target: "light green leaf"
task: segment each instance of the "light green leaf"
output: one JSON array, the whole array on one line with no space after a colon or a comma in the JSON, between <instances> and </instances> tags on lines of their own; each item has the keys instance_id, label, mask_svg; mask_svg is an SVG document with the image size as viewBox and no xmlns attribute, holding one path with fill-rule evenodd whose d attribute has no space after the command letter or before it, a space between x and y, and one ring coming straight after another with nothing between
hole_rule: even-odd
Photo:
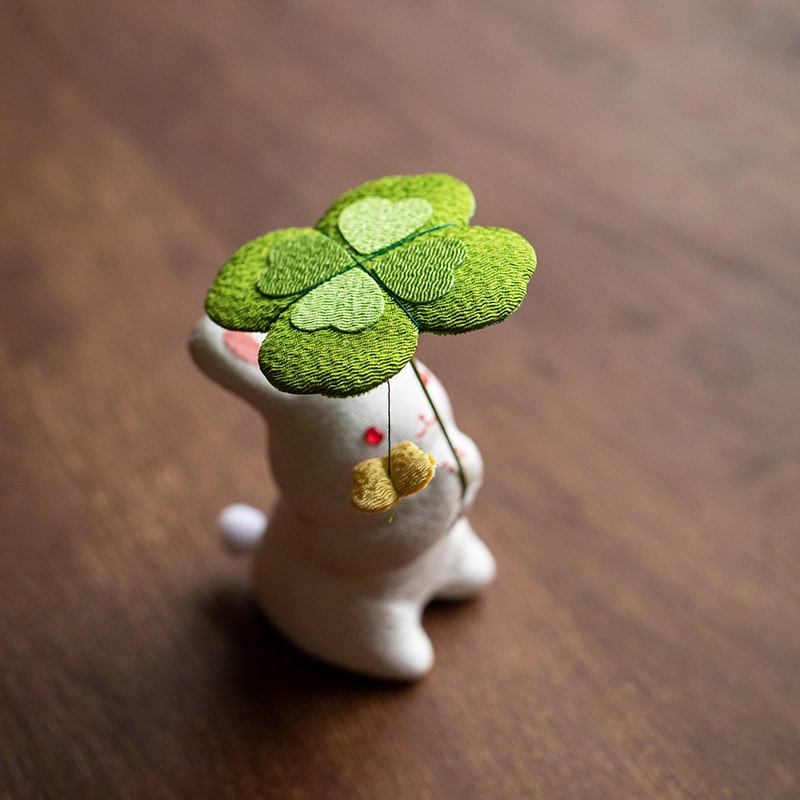
<instances>
[{"instance_id":1,"label":"light green leaf","mask_svg":"<svg viewBox=\"0 0 800 800\"><path fill-rule=\"evenodd\" d=\"M412 198L423 198L430 204L432 211L424 225L431 227L447 224L467 224L474 213L475 205L474 196L467 185L453 177L445 174L430 173L421 175L388 177L365 183L343 194L328 210L315 227L321 231L343 243L347 242L338 226L340 217L344 211L358 201L368 197L383 198L396 201Z\"/></svg>"},{"instance_id":2,"label":"light green leaf","mask_svg":"<svg viewBox=\"0 0 800 800\"><path fill-rule=\"evenodd\" d=\"M361 199L346 207L339 216L338 227L340 232L351 246L361 254L368 254L390 245L404 238L418 229L429 219L432 213L432 208L429 202L423 198L409 198L396 201L374 196Z\"/></svg>"},{"instance_id":3,"label":"light green leaf","mask_svg":"<svg viewBox=\"0 0 800 800\"><path fill-rule=\"evenodd\" d=\"M352 333L364 330L374 324L384 311L384 294L375 281L359 268L354 268L332 278L301 298L293 307L290 320L294 326L304 331L314 331L326 328L332 328L338 331Z\"/></svg>"}]
</instances>

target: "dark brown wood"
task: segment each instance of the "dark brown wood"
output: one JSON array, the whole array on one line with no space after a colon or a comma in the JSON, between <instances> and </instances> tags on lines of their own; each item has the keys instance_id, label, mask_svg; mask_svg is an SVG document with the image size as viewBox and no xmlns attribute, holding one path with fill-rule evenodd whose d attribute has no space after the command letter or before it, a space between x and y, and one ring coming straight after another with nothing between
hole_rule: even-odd
<instances>
[{"instance_id":1,"label":"dark brown wood","mask_svg":"<svg viewBox=\"0 0 800 800\"><path fill-rule=\"evenodd\" d=\"M0 181L2 200L0 669L0 798L771 798L800 798L800 102L800 23L795 0L558 3L528 0L489 3L159 2L8 0L0 11ZM465 337L425 339L420 353L450 388L461 427L479 441L488 477L472 518L499 559L500 579L477 603L430 608L425 620L438 654L434 673L418 686L394 688L338 672L302 657L260 620L247 591L247 562L222 553L213 530L217 510L236 499L267 507L274 498L255 415L195 372L183 345L218 265L239 244L270 229L311 223L344 189L383 174L446 170L470 183L479 201L476 223L516 228L536 245L541 264L523 308L502 326Z\"/></svg>"}]
</instances>

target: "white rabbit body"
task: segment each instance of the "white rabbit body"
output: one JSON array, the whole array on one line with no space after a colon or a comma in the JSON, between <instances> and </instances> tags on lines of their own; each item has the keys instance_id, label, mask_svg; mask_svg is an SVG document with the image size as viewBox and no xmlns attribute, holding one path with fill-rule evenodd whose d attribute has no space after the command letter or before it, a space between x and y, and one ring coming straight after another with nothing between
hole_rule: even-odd
<instances>
[{"instance_id":1,"label":"white rabbit body","mask_svg":"<svg viewBox=\"0 0 800 800\"><path fill-rule=\"evenodd\" d=\"M422 364L417 366L463 465L467 486L464 495L453 453L410 364L389 381L365 394L344 399L282 393L271 386L258 368L256 354L263 335L226 331L205 316L196 326L189 343L194 361L209 377L258 408L269 426L269 459L280 496L262 536L254 536L254 589L260 606L273 625L304 651L341 667L385 679L412 680L427 674L433 663L433 648L421 624L422 611L431 598L460 599L474 595L494 578L495 563L490 552L472 529L465 515L482 480L482 460L475 444L455 427L449 400L440 382ZM435 457L438 472L425 490L400 501L396 514L363 514L349 504L353 467L360 461L387 453L387 401L391 403L391 444L409 440Z\"/></svg>"}]
</instances>

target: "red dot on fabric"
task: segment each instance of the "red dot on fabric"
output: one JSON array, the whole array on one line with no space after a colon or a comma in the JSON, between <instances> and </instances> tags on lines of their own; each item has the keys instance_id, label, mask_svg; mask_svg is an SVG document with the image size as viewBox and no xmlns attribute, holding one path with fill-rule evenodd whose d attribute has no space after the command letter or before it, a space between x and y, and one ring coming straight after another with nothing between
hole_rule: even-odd
<instances>
[{"instance_id":1,"label":"red dot on fabric","mask_svg":"<svg viewBox=\"0 0 800 800\"><path fill-rule=\"evenodd\" d=\"M364 440L371 445L376 445L381 443L384 438L384 431L377 427L370 427L365 431Z\"/></svg>"}]
</instances>

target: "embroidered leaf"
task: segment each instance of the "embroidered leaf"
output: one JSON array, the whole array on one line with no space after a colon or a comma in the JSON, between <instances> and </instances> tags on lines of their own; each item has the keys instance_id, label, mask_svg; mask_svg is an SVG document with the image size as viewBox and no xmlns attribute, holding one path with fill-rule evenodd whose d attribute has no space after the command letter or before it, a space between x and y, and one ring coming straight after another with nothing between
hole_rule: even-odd
<instances>
[{"instance_id":1,"label":"embroidered leaf","mask_svg":"<svg viewBox=\"0 0 800 800\"><path fill-rule=\"evenodd\" d=\"M324 233L346 244L346 240L340 231L338 224L340 216L346 208L367 197L383 198L396 201L412 198L424 198L430 204L432 211L430 216L424 223L426 227L433 227L445 224L467 224L473 215L475 206L474 196L466 184L448 175L435 173L411 176L394 176L368 182L345 193L331 206L315 227Z\"/></svg>"},{"instance_id":2,"label":"embroidered leaf","mask_svg":"<svg viewBox=\"0 0 800 800\"><path fill-rule=\"evenodd\" d=\"M438 333L462 333L500 322L513 312L524 298L528 281L536 268L536 258L534 250L526 240L512 231L500 228L476 227L457 227L438 230L435 236L460 242L467 247L467 257L454 272L454 285L446 295L429 303L408 303L407 307L422 330Z\"/></svg>"},{"instance_id":3,"label":"embroidered leaf","mask_svg":"<svg viewBox=\"0 0 800 800\"><path fill-rule=\"evenodd\" d=\"M290 228L269 233L250 242L239 248L221 268L215 281L207 295L205 305L207 314L222 327L232 330L264 332L286 307L291 298L284 297L271 299L264 296L257 288L257 284L272 249L279 244L300 234L312 232L311 228Z\"/></svg>"},{"instance_id":4,"label":"embroidered leaf","mask_svg":"<svg viewBox=\"0 0 800 800\"><path fill-rule=\"evenodd\" d=\"M368 254L390 245L404 238L418 229L429 219L432 213L432 208L429 202L422 198L411 198L395 201L379 197L367 197L353 203L345 208L339 216L338 227L341 234L350 245L361 254Z\"/></svg>"},{"instance_id":5,"label":"embroidered leaf","mask_svg":"<svg viewBox=\"0 0 800 800\"><path fill-rule=\"evenodd\" d=\"M375 324L357 333L346 333L327 328L308 332L297 329L291 322L291 311L283 313L271 326L259 352L259 364L267 379L280 390L296 394L321 394L334 397L343 397L363 393L381 384L397 373L413 356L418 340L418 331L405 313L394 303L387 301L383 313Z\"/></svg>"},{"instance_id":6,"label":"embroidered leaf","mask_svg":"<svg viewBox=\"0 0 800 800\"><path fill-rule=\"evenodd\" d=\"M453 285L455 269L467 258L467 249L465 245L454 239L435 238L431 236L412 241L400 247L392 249L382 256L367 262L367 266L376 273L386 286L402 300L423 303L437 299L447 294Z\"/></svg>"},{"instance_id":7,"label":"embroidered leaf","mask_svg":"<svg viewBox=\"0 0 800 800\"><path fill-rule=\"evenodd\" d=\"M258 279L257 288L269 297L282 297L298 293L342 271L354 263L349 253L334 241L315 230L308 230L278 242L270 251L267 260L267 265Z\"/></svg>"},{"instance_id":8,"label":"embroidered leaf","mask_svg":"<svg viewBox=\"0 0 800 800\"><path fill-rule=\"evenodd\" d=\"M361 268L353 268L322 284L300 299L293 307L291 314L291 322L295 327L305 331L316 331L327 327L343 332L355 333L371 326L379 319L384 309L384 293L373 280Z\"/></svg>"}]
</instances>

